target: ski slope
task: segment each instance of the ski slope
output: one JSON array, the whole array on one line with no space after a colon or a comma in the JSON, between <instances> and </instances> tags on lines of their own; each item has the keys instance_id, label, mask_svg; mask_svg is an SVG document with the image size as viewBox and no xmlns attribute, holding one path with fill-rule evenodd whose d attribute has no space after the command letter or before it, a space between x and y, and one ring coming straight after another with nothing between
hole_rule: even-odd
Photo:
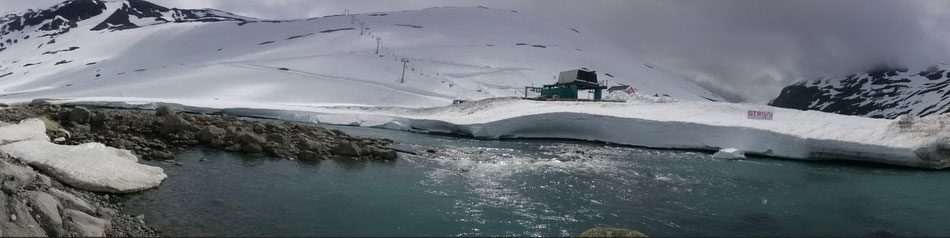
<instances>
[{"instance_id":1,"label":"ski slope","mask_svg":"<svg viewBox=\"0 0 950 238\"><path fill-rule=\"evenodd\" d=\"M717 100L721 98L673 73L664 70L592 36L522 13L499 9L445 7L411 11L360 14L285 21L264 21L217 11L204 12L203 18L218 16L212 21L164 22L179 13L156 6L149 8L139 0L103 1L105 8L101 14L79 21L65 33L43 37L39 25L8 33L1 38L19 40L0 52L0 76L0 101L24 101L35 98L113 97L168 98L257 103L428 107L446 105L457 99L472 100L494 97L524 95L524 87L551 84L558 72L580 68L596 70L602 80L633 85L644 94L665 94L685 100ZM129 24L121 25L114 15L127 15ZM408 60L404 83L400 81L403 66L402 59ZM138 17L135 12L156 12L153 17ZM377 37L381 46L377 55Z\"/></svg>"}]
</instances>

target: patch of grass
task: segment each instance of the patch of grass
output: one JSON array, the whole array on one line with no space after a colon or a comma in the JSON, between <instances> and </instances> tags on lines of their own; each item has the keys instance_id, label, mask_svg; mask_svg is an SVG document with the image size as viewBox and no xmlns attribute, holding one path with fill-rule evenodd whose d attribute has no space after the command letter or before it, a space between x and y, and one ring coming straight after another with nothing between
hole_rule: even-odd
<instances>
[{"instance_id":1,"label":"patch of grass","mask_svg":"<svg viewBox=\"0 0 950 238\"><path fill-rule=\"evenodd\" d=\"M38 118L43 121L45 125L47 131L57 131L61 129L62 128L61 124L48 118L49 117L42 117Z\"/></svg>"}]
</instances>

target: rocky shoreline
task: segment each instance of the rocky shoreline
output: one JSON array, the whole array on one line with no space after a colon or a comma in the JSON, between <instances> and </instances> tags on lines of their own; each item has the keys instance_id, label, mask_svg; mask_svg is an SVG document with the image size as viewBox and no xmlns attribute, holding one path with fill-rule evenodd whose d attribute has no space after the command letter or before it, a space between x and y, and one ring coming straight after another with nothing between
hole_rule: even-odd
<instances>
[{"instance_id":1,"label":"rocky shoreline","mask_svg":"<svg viewBox=\"0 0 950 238\"><path fill-rule=\"evenodd\" d=\"M172 161L174 152L196 146L261 154L292 160L321 160L339 158L359 160L364 159L392 160L398 157L396 151L385 147L392 144L391 140L350 136L340 130L328 130L319 126L293 123L262 122L245 120L229 115L212 115L179 113L166 106L161 107L153 114L145 111L96 109L92 110L81 107L63 107L44 101L35 101L28 106L4 108L0 116L0 122L14 123L29 118L45 118L47 123L47 133L57 144L74 145L92 142L102 143L108 146L132 151L143 159L149 160Z\"/></svg>"},{"instance_id":2,"label":"rocky shoreline","mask_svg":"<svg viewBox=\"0 0 950 238\"><path fill-rule=\"evenodd\" d=\"M39 99L28 105L0 109L0 125L19 122L32 118L40 118L45 125L47 138L60 145L87 145L92 142L130 151L139 159L154 160L167 164L185 165L174 160L175 153L190 147L202 147L266 155L291 160L316 160L335 159L358 160L392 160L398 157L397 152L386 147L394 142L386 139L364 138L351 136L338 130L328 130L318 126L284 122L244 120L234 116L179 113L167 107L161 107L155 112L127 110L88 109L81 107L62 107ZM145 222L144 216L128 214L123 211L120 195L110 193L85 191L50 174L48 168L39 168L9 154L0 153L0 180L3 190L0 194L0 236L160 236L159 232ZM38 127L40 122L32 120Z\"/></svg>"},{"instance_id":3,"label":"rocky shoreline","mask_svg":"<svg viewBox=\"0 0 950 238\"><path fill-rule=\"evenodd\" d=\"M90 192L72 188L23 164L9 158L0 158L0 176L3 180L0 200L0 237L24 237L49 236L72 237L101 237L105 236L116 237L122 236L143 237L161 236L159 232L144 221L144 216L134 216L123 212L120 196Z\"/></svg>"}]
</instances>

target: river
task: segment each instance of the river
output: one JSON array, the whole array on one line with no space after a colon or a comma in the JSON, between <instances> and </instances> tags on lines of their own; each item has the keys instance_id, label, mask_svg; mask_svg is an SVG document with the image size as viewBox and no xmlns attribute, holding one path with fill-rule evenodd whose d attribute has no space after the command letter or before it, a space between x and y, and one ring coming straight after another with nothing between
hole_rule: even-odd
<instances>
[{"instance_id":1,"label":"river","mask_svg":"<svg viewBox=\"0 0 950 238\"><path fill-rule=\"evenodd\" d=\"M401 159L389 162L332 160L313 162L280 160L259 156L204 149L191 149L176 155L184 166L149 163L163 167L169 177L159 188L125 197L124 205L134 214L146 214L146 220L170 236L576 236L588 228L604 226L629 228L654 236L950 236L950 228L944 224L950 216L950 188L950 171L929 171L859 163L799 161L757 157L741 160L714 160L709 153L677 150L660 150L563 140L482 140L357 127L331 127L358 136L390 138L422 155L401 154Z\"/></svg>"}]
</instances>

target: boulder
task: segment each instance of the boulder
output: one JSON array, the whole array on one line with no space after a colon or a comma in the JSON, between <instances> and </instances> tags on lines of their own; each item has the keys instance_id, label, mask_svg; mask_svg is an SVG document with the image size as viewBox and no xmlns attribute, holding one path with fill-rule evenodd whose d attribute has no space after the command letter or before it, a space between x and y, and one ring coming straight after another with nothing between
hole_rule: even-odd
<instances>
[{"instance_id":1,"label":"boulder","mask_svg":"<svg viewBox=\"0 0 950 238\"><path fill-rule=\"evenodd\" d=\"M237 137L237 142L243 144L262 144L266 142L265 138L253 133L249 132L241 132Z\"/></svg>"},{"instance_id":2,"label":"boulder","mask_svg":"<svg viewBox=\"0 0 950 238\"><path fill-rule=\"evenodd\" d=\"M744 152L740 150L733 148L725 148L720 150L713 155L713 158L720 159L742 159L746 158Z\"/></svg>"},{"instance_id":3,"label":"boulder","mask_svg":"<svg viewBox=\"0 0 950 238\"><path fill-rule=\"evenodd\" d=\"M318 142L306 139L303 139L298 141L296 145L297 149L307 151L316 151L324 147L323 146L320 142Z\"/></svg>"},{"instance_id":4,"label":"boulder","mask_svg":"<svg viewBox=\"0 0 950 238\"><path fill-rule=\"evenodd\" d=\"M174 155L170 153L165 151L155 150L150 155L150 159L155 160L175 160Z\"/></svg>"},{"instance_id":5,"label":"boulder","mask_svg":"<svg viewBox=\"0 0 950 238\"><path fill-rule=\"evenodd\" d=\"M79 211L70 209L66 209L63 213L64 226L66 231L74 235L84 237L104 237L110 235L112 228L111 222L107 220L94 217L86 213Z\"/></svg>"},{"instance_id":6,"label":"boulder","mask_svg":"<svg viewBox=\"0 0 950 238\"><path fill-rule=\"evenodd\" d=\"M161 168L139 164L135 155L127 150L116 149L97 143L89 143L72 146L68 145L59 145L46 141L24 141L0 146L0 153L5 153L45 172L66 184L84 190L100 192L123 193L135 192L157 187L167 176Z\"/></svg>"},{"instance_id":7,"label":"boulder","mask_svg":"<svg viewBox=\"0 0 950 238\"><path fill-rule=\"evenodd\" d=\"M199 131L197 135L197 140L202 143L210 143L216 139L220 139L227 133L224 129L211 125L213 126L208 126Z\"/></svg>"},{"instance_id":8,"label":"boulder","mask_svg":"<svg viewBox=\"0 0 950 238\"><path fill-rule=\"evenodd\" d=\"M65 108L61 108L59 112L57 112L56 116L56 120L63 121L68 121L69 115L70 115L70 111L69 110Z\"/></svg>"},{"instance_id":9,"label":"boulder","mask_svg":"<svg viewBox=\"0 0 950 238\"><path fill-rule=\"evenodd\" d=\"M0 191L7 194L16 194L21 186L26 184L12 180L5 180L7 181L2 181L2 183L0 183Z\"/></svg>"},{"instance_id":10,"label":"boulder","mask_svg":"<svg viewBox=\"0 0 950 238\"><path fill-rule=\"evenodd\" d=\"M387 149L373 146L370 146L369 149L371 155L376 158L386 160L393 160L398 158L398 156L397 152L391 149Z\"/></svg>"},{"instance_id":11,"label":"boulder","mask_svg":"<svg viewBox=\"0 0 950 238\"><path fill-rule=\"evenodd\" d=\"M266 130L266 131L274 133L278 133L286 131L287 129L288 128L283 125L279 124L275 122L269 122L265 124Z\"/></svg>"},{"instance_id":12,"label":"boulder","mask_svg":"<svg viewBox=\"0 0 950 238\"><path fill-rule=\"evenodd\" d=\"M242 132L237 136L236 140L240 145L242 151L254 153L258 153L263 151L263 146L265 142L266 144L266 139L265 139L259 135L249 132Z\"/></svg>"},{"instance_id":13,"label":"boulder","mask_svg":"<svg viewBox=\"0 0 950 238\"><path fill-rule=\"evenodd\" d=\"M45 132L46 132L46 125L41 119L32 118L19 122L21 123L15 125L0 123L0 145L21 141L34 140L38 140L49 141L50 139Z\"/></svg>"},{"instance_id":14,"label":"boulder","mask_svg":"<svg viewBox=\"0 0 950 238\"><path fill-rule=\"evenodd\" d=\"M637 231L633 230L620 228L599 227L589 229L580 234L580 237L647 237L646 235Z\"/></svg>"},{"instance_id":15,"label":"boulder","mask_svg":"<svg viewBox=\"0 0 950 238\"><path fill-rule=\"evenodd\" d=\"M41 174L37 174L37 180L36 178L37 184L48 187L53 185L53 182L51 178L45 175Z\"/></svg>"},{"instance_id":16,"label":"boulder","mask_svg":"<svg viewBox=\"0 0 950 238\"><path fill-rule=\"evenodd\" d=\"M252 126L254 132L257 133L265 133L267 128L263 125L259 123L257 123Z\"/></svg>"},{"instance_id":17,"label":"boulder","mask_svg":"<svg viewBox=\"0 0 950 238\"><path fill-rule=\"evenodd\" d=\"M3 232L3 237L46 237L48 235L29 212L29 209L26 204L16 199L6 197L4 194L0 193L0 210L2 212L3 217L0 217L0 228Z\"/></svg>"},{"instance_id":18,"label":"boulder","mask_svg":"<svg viewBox=\"0 0 950 238\"><path fill-rule=\"evenodd\" d=\"M156 114L157 116L176 115L176 111L170 107L168 106L161 106L156 109Z\"/></svg>"},{"instance_id":19,"label":"boulder","mask_svg":"<svg viewBox=\"0 0 950 238\"><path fill-rule=\"evenodd\" d=\"M30 183L36 178L38 174L30 168L11 164L3 160L0 160L0 181L6 181L10 180L15 181L21 183Z\"/></svg>"},{"instance_id":20,"label":"boulder","mask_svg":"<svg viewBox=\"0 0 950 238\"><path fill-rule=\"evenodd\" d=\"M86 213L93 214L96 212L95 207L90 204L86 201L70 193L55 188L51 188L46 192L59 200L61 204L64 208L78 210Z\"/></svg>"},{"instance_id":21,"label":"boulder","mask_svg":"<svg viewBox=\"0 0 950 238\"><path fill-rule=\"evenodd\" d=\"M100 125L109 120L109 114L104 111L100 111L102 110L98 111L97 112L93 118L91 118L91 121L93 124Z\"/></svg>"},{"instance_id":22,"label":"boulder","mask_svg":"<svg viewBox=\"0 0 950 238\"><path fill-rule=\"evenodd\" d=\"M50 106L52 106L56 105L52 103L48 100L50 99L33 99L29 104L30 107Z\"/></svg>"},{"instance_id":23,"label":"boulder","mask_svg":"<svg viewBox=\"0 0 950 238\"><path fill-rule=\"evenodd\" d=\"M87 109L83 107L76 107L70 111L68 116L68 120L79 124L83 124L89 122L89 121L92 117L92 113Z\"/></svg>"},{"instance_id":24,"label":"boulder","mask_svg":"<svg viewBox=\"0 0 950 238\"><path fill-rule=\"evenodd\" d=\"M191 130L193 126L191 123L185 120L178 116L168 116L163 120L159 129L159 132L163 134L170 134L186 130Z\"/></svg>"},{"instance_id":25,"label":"boulder","mask_svg":"<svg viewBox=\"0 0 950 238\"><path fill-rule=\"evenodd\" d=\"M331 153L335 155L349 156L354 157L358 157L362 155L359 144L355 142L350 142L348 143L341 143L334 147Z\"/></svg>"},{"instance_id":26,"label":"boulder","mask_svg":"<svg viewBox=\"0 0 950 238\"><path fill-rule=\"evenodd\" d=\"M50 195L42 192L33 191L29 191L28 195L30 204L33 209L33 214L37 216L40 226L51 236L63 236L64 233L62 228L63 224L60 211L62 210L61 204L57 199Z\"/></svg>"}]
</instances>

